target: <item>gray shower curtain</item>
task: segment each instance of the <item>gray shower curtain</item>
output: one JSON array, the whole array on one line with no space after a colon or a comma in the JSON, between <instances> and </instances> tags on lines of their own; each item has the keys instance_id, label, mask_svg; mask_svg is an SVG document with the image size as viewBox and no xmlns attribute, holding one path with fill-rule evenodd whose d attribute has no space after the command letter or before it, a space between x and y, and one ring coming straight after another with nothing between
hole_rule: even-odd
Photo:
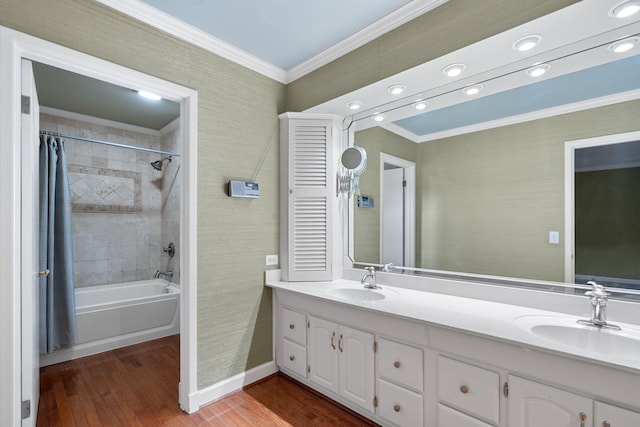
<instances>
[{"instance_id":1,"label":"gray shower curtain","mask_svg":"<svg viewBox=\"0 0 640 427\"><path fill-rule=\"evenodd\" d=\"M40 353L44 354L75 345L76 332L71 219L71 203L66 160L63 143L59 138L48 135L40 135L40 142L40 270L50 269L49 275L40 277Z\"/></svg>"}]
</instances>

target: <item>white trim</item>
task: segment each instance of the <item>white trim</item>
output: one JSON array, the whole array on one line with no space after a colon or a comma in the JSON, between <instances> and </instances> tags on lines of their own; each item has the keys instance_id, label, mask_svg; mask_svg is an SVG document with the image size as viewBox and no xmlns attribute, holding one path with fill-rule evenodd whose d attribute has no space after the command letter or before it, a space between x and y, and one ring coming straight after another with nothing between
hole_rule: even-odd
<instances>
[{"instance_id":1,"label":"white trim","mask_svg":"<svg viewBox=\"0 0 640 427\"><path fill-rule=\"evenodd\" d=\"M50 107L42 106L40 108L40 112L46 114L58 117L81 121L92 124L111 127L124 130L145 134L157 137L161 135L160 131L152 129L120 122L105 119L68 111Z\"/></svg>"},{"instance_id":2,"label":"white trim","mask_svg":"<svg viewBox=\"0 0 640 427\"><path fill-rule=\"evenodd\" d=\"M0 145L0 197L4 202L0 211L0 233L6 241L0 256L0 269L7 284L0 299L0 381L3 385L3 391L0 395L0 426L16 426L20 424L20 374L21 370L20 353L20 298L21 280L20 273L22 246L20 238L21 193L20 164L20 69L21 57L122 86L151 91L181 105L181 115L183 182L181 210L180 241L182 250L181 265L182 283L181 314L180 375L181 381L179 395L182 407L188 412L195 412L199 408L186 398L197 393L197 323L196 319L197 245L197 91L97 58L0 26Z\"/></svg>"},{"instance_id":3,"label":"white trim","mask_svg":"<svg viewBox=\"0 0 640 427\"><path fill-rule=\"evenodd\" d=\"M229 394L239 390L246 386L278 372L278 369L274 361L271 361L259 366L212 385L197 392L197 400L200 407L213 402Z\"/></svg>"},{"instance_id":4,"label":"white trim","mask_svg":"<svg viewBox=\"0 0 640 427\"><path fill-rule=\"evenodd\" d=\"M411 267L415 267L415 224L416 204L415 200L416 196L416 163L382 152L380 154L380 198L379 202L380 222L380 263L383 264L383 250L382 246L383 236L382 220L383 212L383 205L384 201L382 192L384 175L384 164L387 163L398 166L404 169L406 173L405 180L407 180L405 206L405 243L404 248L406 257L408 257L409 263L404 266Z\"/></svg>"},{"instance_id":5,"label":"white trim","mask_svg":"<svg viewBox=\"0 0 640 427\"><path fill-rule=\"evenodd\" d=\"M341 57L413 19L447 2L449 0L414 0L396 10L363 29L355 33L311 58L286 70L259 58L212 35L153 7L139 0L96 0L100 3L215 54L284 84L290 83Z\"/></svg>"},{"instance_id":6,"label":"white trim","mask_svg":"<svg viewBox=\"0 0 640 427\"><path fill-rule=\"evenodd\" d=\"M311 58L286 70L286 83L290 83L353 51L369 42L430 11L447 2L449 0L414 0L403 6L372 24L346 38Z\"/></svg>"},{"instance_id":7,"label":"white trim","mask_svg":"<svg viewBox=\"0 0 640 427\"><path fill-rule=\"evenodd\" d=\"M575 271L575 261L573 255L575 251L575 243L574 239L575 235L574 228L575 219L574 214L574 164L575 150L583 148L587 148L636 141L640 139L640 131L633 131L624 133L608 135L571 141L566 141L564 146L565 166L565 273L565 283L574 283Z\"/></svg>"}]
</instances>

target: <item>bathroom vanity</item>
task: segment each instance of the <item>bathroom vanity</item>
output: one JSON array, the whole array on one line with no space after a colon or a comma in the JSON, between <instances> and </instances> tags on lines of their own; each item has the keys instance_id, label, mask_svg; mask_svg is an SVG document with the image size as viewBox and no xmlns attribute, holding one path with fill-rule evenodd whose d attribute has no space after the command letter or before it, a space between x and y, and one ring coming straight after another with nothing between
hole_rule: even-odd
<instances>
[{"instance_id":1,"label":"bathroom vanity","mask_svg":"<svg viewBox=\"0 0 640 427\"><path fill-rule=\"evenodd\" d=\"M423 290L396 275L386 275L380 290L364 289L359 280L339 280L328 282L280 282L274 273L267 275L267 285L274 290L274 331L276 363L283 372L381 425L460 427L475 426L524 427L529 426L636 427L640 425L640 326L616 321L622 331L609 331L577 324L576 319L588 317L589 299L572 295L574 304L561 303L569 310L557 311L551 299L563 297L557 295L536 295L518 289L529 302L521 305L497 301L489 295L484 299ZM442 279L421 279L426 289L445 285L453 289L466 286ZM387 285L395 279L401 286ZM551 310L540 308L549 305Z\"/></svg>"}]
</instances>

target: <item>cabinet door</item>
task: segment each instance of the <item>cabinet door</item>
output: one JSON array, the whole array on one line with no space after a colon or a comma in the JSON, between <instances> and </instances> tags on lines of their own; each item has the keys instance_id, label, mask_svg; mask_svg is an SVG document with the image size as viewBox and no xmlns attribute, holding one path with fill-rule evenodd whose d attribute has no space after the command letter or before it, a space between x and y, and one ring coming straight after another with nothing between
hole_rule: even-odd
<instances>
[{"instance_id":1,"label":"cabinet door","mask_svg":"<svg viewBox=\"0 0 640 427\"><path fill-rule=\"evenodd\" d=\"M593 427L593 404L591 400L581 396L514 376L509 376L508 414L508 425L522 427Z\"/></svg>"},{"instance_id":2,"label":"cabinet door","mask_svg":"<svg viewBox=\"0 0 640 427\"><path fill-rule=\"evenodd\" d=\"M631 411L596 401L595 404L595 427L636 427L640 426L640 413Z\"/></svg>"},{"instance_id":3,"label":"cabinet door","mask_svg":"<svg viewBox=\"0 0 640 427\"><path fill-rule=\"evenodd\" d=\"M375 337L371 334L347 327L340 326L339 332L340 334L338 342L339 358L340 363L339 368L340 377L339 386L339 392L341 396L373 412L374 408L373 404L374 394L374 355L373 346Z\"/></svg>"},{"instance_id":4,"label":"cabinet door","mask_svg":"<svg viewBox=\"0 0 640 427\"><path fill-rule=\"evenodd\" d=\"M315 317L310 317L309 322L309 343L308 348L309 370L309 379L313 382L338 394L338 355L337 351L338 339L338 329L335 323L326 321Z\"/></svg>"}]
</instances>

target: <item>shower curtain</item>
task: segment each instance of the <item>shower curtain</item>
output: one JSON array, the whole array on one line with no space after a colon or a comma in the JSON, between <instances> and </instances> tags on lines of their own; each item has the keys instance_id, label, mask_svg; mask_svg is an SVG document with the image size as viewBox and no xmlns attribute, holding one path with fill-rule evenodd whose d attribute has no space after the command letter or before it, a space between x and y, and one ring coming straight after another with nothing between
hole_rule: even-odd
<instances>
[{"instance_id":1,"label":"shower curtain","mask_svg":"<svg viewBox=\"0 0 640 427\"><path fill-rule=\"evenodd\" d=\"M63 143L59 138L48 135L40 135L40 224L40 270L49 269L49 274L40 277L40 353L44 354L75 345L76 332L71 219L71 203L66 160Z\"/></svg>"}]
</instances>

